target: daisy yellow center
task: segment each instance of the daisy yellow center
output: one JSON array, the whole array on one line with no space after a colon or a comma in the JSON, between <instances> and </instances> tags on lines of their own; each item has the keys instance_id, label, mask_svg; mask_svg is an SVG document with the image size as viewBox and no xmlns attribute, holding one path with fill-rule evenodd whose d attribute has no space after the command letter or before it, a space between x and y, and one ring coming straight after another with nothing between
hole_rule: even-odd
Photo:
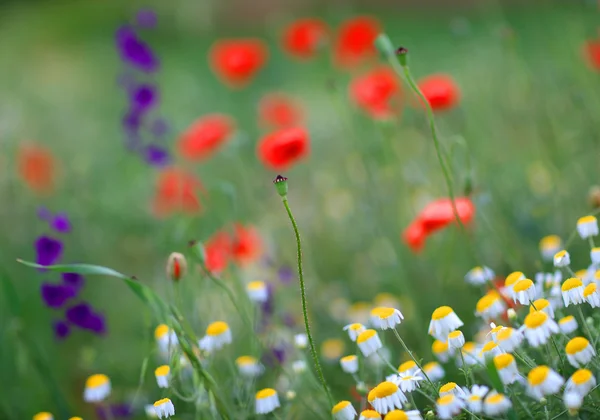
<instances>
[{"instance_id":1,"label":"daisy yellow center","mask_svg":"<svg viewBox=\"0 0 600 420\"><path fill-rule=\"evenodd\" d=\"M332 408L332 414L335 414L339 412L347 407L351 404L349 401L341 401Z\"/></svg>"},{"instance_id":2,"label":"daisy yellow center","mask_svg":"<svg viewBox=\"0 0 600 420\"><path fill-rule=\"evenodd\" d=\"M413 360L402 363L399 367L398 370L400 373L408 371L408 370L416 368L416 364Z\"/></svg>"},{"instance_id":3,"label":"daisy yellow center","mask_svg":"<svg viewBox=\"0 0 600 420\"><path fill-rule=\"evenodd\" d=\"M481 313L485 311L491 307L499 298L499 296L497 292L493 291L488 293L484 296L477 302L476 307L477 312Z\"/></svg>"},{"instance_id":4,"label":"daisy yellow center","mask_svg":"<svg viewBox=\"0 0 600 420\"><path fill-rule=\"evenodd\" d=\"M367 399L369 402L373 402L375 400L376 396L376 391L374 387L368 394Z\"/></svg>"},{"instance_id":5,"label":"daisy yellow center","mask_svg":"<svg viewBox=\"0 0 600 420\"><path fill-rule=\"evenodd\" d=\"M156 407L158 407L162 405L170 402L170 399L166 398L164 398L155 402L154 405Z\"/></svg>"},{"instance_id":6,"label":"daisy yellow center","mask_svg":"<svg viewBox=\"0 0 600 420\"><path fill-rule=\"evenodd\" d=\"M206 334L210 336L218 336L226 332L229 328L228 324L222 321L218 321L209 325L206 331Z\"/></svg>"},{"instance_id":7,"label":"daisy yellow center","mask_svg":"<svg viewBox=\"0 0 600 420\"><path fill-rule=\"evenodd\" d=\"M528 381L531 386L538 386L544 382L549 374L550 370L547 366L538 366L530 371L528 375Z\"/></svg>"},{"instance_id":8,"label":"daisy yellow center","mask_svg":"<svg viewBox=\"0 0 600 420\"><path fill-rule=\"evenodd\" d=\"M359 323L353 323L348 327L350 330L357 331L363 328L363 325Z\"/></svg>"},{"instance_id":9,"label":"daisy yellow center","mask_svg":"<svg viewBox=\"0 0 600 420\"><path fill-rule=\"evenodd\" d=\"M370 312L371 315L374 316L379 316L381 312L382 311L388 308L382 307L374 307Z\"/></svg>"},{"instance_id":10,"label":"daisy yellow center","mask_svg":"<svg viewBox=\"0 0 600 420\"><path fill-rule=\"evenodd\" d=\"M548 315L545 313L540 311L536 311L527 315L524 321L525 326L530 329L532 329L537 328L541 326L547 321Z\"/></svg>"},{"instance_id":11,"label":"daisy yellow center","mask_svg":"<svg viewBox=\"0 0 600 420\"><path fill-rule=\"evenodd\" d=\"M582 279L586 276L587 270L583 269L582 269L575 272L575 277L581 279Z\"/></svg>"},{"instance_id":12,"label":"daisy yellow center","mask_svg":"<svg viewBox=\"0 0 600 420\"><path fill-rule=\"evenodd\" d=\"M448 344L447 342L443 342L439 340L435 340L433 344L432 345L432 351L435 353L442 353L447 351L448 349Z\"/></svg>"},{"instance_id":13,"label":"daisy yellow center","mask_svg":"<svg viewBox=\"0 0 600 420\"><path fill-rule=\"evenodd\" d=\"M550 235L546 236L540 240L540 248L544 249L553 248L559 247L561 243L561 238L557 235Z\"/></svg>"},{"instance_id":14,"label":"daisy yellow center","mask_svg":"<svg viewBox=\"0 0 600 420\"><path fill-rule=\"evenodd\" d=\"M521 280L515 284L513 290L518 293L519 292L525 291L529 289L533 286L533 284L532 280L528 279L523 279L525 280Z\"/></svg>"},{"instance_id":15,"label":"daisy yellow center","mask_svg":"<svg viewBox=\"0 0 600 420\"><path fill-rule=\"evenodd\" d=\"M566 256L567 252L566 250L562 250L558 252L554 255L554 258L559 259L561 259Z\"/></svg>"},{"instance_id":16,"label":"daisy yellow center","mask_svg":"<svg viewBox=\"0 0 600 420\"><path fill-rule=\"evenodd\" d=\"M321 347L321 351L324 356L329 359L337 359L343 354L345 345L341 339L333 338L335 339L328 339L323 342Z\"/></svg>"},{"instance_id":17,"label":"daisy yellow center","mask_svg":"<svg viewBox=\"0 0 600 420\"><path fill-rule=\"evenodd\" d=\"M390 317L394 315L395 311L395 309L393 308L382 308L379 312L378 316L383 319L389 318Z\"/></svg>"},{"instance_id":18,"label":"daisy yellow center","mask_svg":"<svg viewBox=\"0 0 600 420\"><path fill-rule=\"evenodd\" d=\"M497 369L500 370L504 369L511 365L515 363L515 361L514 357L510 354L506 353L507 354L501 354L495 357L494 359L494 363Z\"/></svg>"},{"instance_id":19,"label":"daisy yellow center","mask_svg":"<svg viewBox=\"0 0 600 420\"><path fill-rule=\"evenodd\" d=\"M475 401L480 401L481 399L481 397L477 395L471 395L469 398L469 400L474 402Z\"/></svg>"},{"instance_id":20,"label":"daisy yellow center","mask_svg":"<svg viewBox=\"0 0 600 420\"><path fill-rule=\"evenodd\" d=\"M574 316L570 315L559 320L559 324L563 324L573 322L575 320Z\"/></svg>"},{"instance_id":21,"label":"daisy yellow center","mask_svg":"<svg viewBox=\"0 0 600 420\"><path fill-rule=\"evenodd\" d=\"M492 341L488 341L483 347L481 351L481 353L489 352L497 347L497 344L494 342Z\"/></svg>"},{"instance_id":22,"label":"daisy yellow center","mask_svg":"<svg viewBox=\"0 0 600 420\"><path fill-rule=\"evenodd\" d=\"M438 367L440 365L436 362L429 362L423 366L424 371L428 372L429 371L433 369Z\"/></svg>"},{"instance_id":23,"label":"daisy yellow center","mask_svg":"<svg viewBox=\"0 0 600 420\"><path fill-rule=\"evenodd\" d=\"M454 402L455 398L455 396L451 394L448 394L438 398L437 403L438 405L445 406L450 404Z\"/></svg>"},{"instance_id":24,"label":"daisy yellow center","mask_svg":"<svg viewBox=\"0 0 600 420\"><path fill-rule=\"evenodd\" d=\"M505 281L505 287L511 286L517 282L518 281L524 278L524 274L521 272L516 271L508 275Z\"/></svg>"},{"instance_id":25,"label":"daisy yellow center","mask_svg":"<svg viewBox=\"0 0 600 420\"><path fill-rule=\"evenodd\" d=\"M236 364L243 366L253 365L257 363L257 359L251 356L241 356L236 359Z\"/></svg>"},{"instance_id":26,"label":"daisy yellow center","mask_svg":"<svg viewBox=\"0 0 600 420\"><path fill-rule=\"evenodd\" d=\"M359 334L359 336L357 338L357 342L358 344L363 343L368 340L376 336L376 331L371 329L369 329Z\"/></svg>"},{"instance_id":27,"label":"daisy yellow center","mask_svg":"<svg viewBox=\"0 0 600 420\"><path fill-rule=\"evenodd\" d=\"M549 301L545 299L541 298L534 301L530 308L530 312L540 311L544 309L549 306Z\"/></svg>"},{"instance_id":28,"label":"daisy yellow center","mask_svg":"<svg viewBox=\"0 0 600 420\"><path fill-rule=\"evenodd\" d=\"M80 417L72 417L68 420L84 420Z\"/></svg>"},{"instance_id":29,"label":"daisy yellow center","mask_svg":"<svg viewBox=\"0 0 600 420\"><path fill-rule=\"evenodd\" d=\"M344 363L355 361L357 358L357 356L355 355L350 355L341 358L341 362Z\"/></svg>"},{"instance_id":30,"label":"daisy yellow center","mask_svg":"<svg viewBox=\"0 0 600 420\"><path fill-rule=\"evenodd\" d=\"M588 382L592 379L593 375L591 371L587 369L578 369L571 377L572 382L578 385L580 385Z\"/></svg>"},{"instance_id":31,"label":"daisy yellow center","mask_svg":"<svg viewBox=\"0 0 600 420\"><path fill-rule=\"evenodd\" d=\"M486 399L487 403L490 404L499 404L504 401L505 398L504 395L500 394L494 394Z\"/></svg>"},{"instance_id":32,"label":"daisy yellow center","mask_svg":"<svg viewBox=\"0 0 600 420\"><path fill-rule=\"evenodd\" d=\"M254 282L250 282L247 286L247 289L252 291L261 290L265 288L266 287L264 282L262 281L252 281Z\"/></svg>"},{"instance_id":33,"label":"daisy yellow center","mask_svg":"<svg viewBox=\"0 0 600 420\"><path fill-rule=\"evenodd\" d=\"M590 283L584 290L584 297L587 297L593 294L597 291L597 287L595 283Z\"/></svg>"},{"instance_id":34,"label":"daisy yellow center","mask_svg":"<svg viewBox=\"0 0 600 420\"><path fill-rule=\"evenodd\" d=\"M91 388L99 387L108 383L109 379L106 375L102 374L96 374L89 377L86 382L86 387Z\"/></svg>"},{"instance_id":35,"label":"daisy yellow center","mask_svg":"<svg viewBox=\"0 0 600 420\"><path fill-rule=\"evenodd\" d=\"M582 351L589 346L589 341L586 339L582 337L576 337L572 339L567 343L565 350L567 354L572 355L578 353Z\"/></svg>"},{"instance_id":36,"label":"daisy yellow center","mask_svg":"<svg viewBox=\"0 0 600 420\"><path fill-rule=\"evenodd\" d=\"M162 324L155 328L155 338L158 339L166 335L169 331L168 325Z\"/></svg>"},{"instance_id":37,"label":"daisy yellow center","mask_svg":"<svg viewBox=\"0 0 600 420\"><path fill-rule=\"evenodd\" d=\"M506 327L508 328L504 328L500 331L498 333L496 337L497 340L499 341L503 341L508 339L512 336L513 330L512 328Z\"/></svg>"},{"instance_id":38,"label":"daisy yellow center","mask_svg":"<svg viewBox=\"0 0 600 420\"><path fill-rule=\"evenodd\" d=\"M471 270L471 271L473 275L481 275L483 273L483 269L479 266L475 267Z\"/></svg>"},{"instance_id":39,"label":"daisy yellow center","mask_svg":"<svg viewBox=\"0 0 600 420\"><path fill-rule=\"evenodd\" d=\"M169 374L170 370L169 366L168 365L164 365L159 367L155 370L155 375L158 376L165 376Z\"/></svg>"},{"instance_id":40,"label":"daisy yellow center","mask_svg":"<svg viewBox=\"0 0 600 420\"><path fill-rule=\"evenodd\" d=\"M448 338L451 339L455 339L459 338L463 335L461 331L459 330L457 330L450 333L449 332Z\"/></svg>"},{"instance_id":41,"label":"daisy yellow center","mask_svg":"<svg viewBox=\"0 0 600 420\"><path fill-rule=\"evenodd\" d=\"M594 278L597 280L600 280L600 270L596 270L594 274Z\"/></svg>"},{"instance_id":42,"label":"daisy yellow center","mask_svg":"<svg viewBox=\"0 0 600 420\"><path fill-rule=\"evenodd\" d=\"M392 382L386 381L383 382L376 386L375 391L375 397L378 398L385 398L390 396L394 394L398 391L398 386Z\"/></svg>"},{"instance_id":43,"label":"daisy yellow center","mask_svg":"<svg viewBox=\"0 0 600 420\"><path fill-rule=\"evenodd\" d=\"M432 315L432 320L440 320L446 317L452 313L453 313L453 309L451 307L447 306L441 306L434 311Z\"/></svg>"},{"instance_id":44,"label":"daisy yellow center","mask_svg":"<svg viewBox=\"0 0 600 420\"><path fill-rule=\"evenodd\" d=\"M53 418L52 414L51 414L48 412L41 412L33 416L33 420L52 420Z\"/></svg>"},{"instance_id":45,"label":"daisy yellow center","mask_svg":"<svg viewBox=\"0 0 600 420\"><path fill-rule=\"evenodd\" d=\"M409 418L407 414L402 410L394 410L390 412L385 416L385 420L408 420Z\"/></svg>"},{"instance_id":46,"label":"daisy yellow center","mask_svg":"<svg viewBox=\"0 0 600 420\"><path fill-rule=\"evenodd\" d=\"M581 224L596 223L597 221L596 217L589 215L587 216L585 216L578 219L577 224L579 225Z\"/></svg>"},{"instance_id":47,"label":"daisy yellow center","mask_svg":"<svg viewBox=\"0 0 600 420\"><path fill-rule=\"evenodd\" d=\"M580 287L583 287L583 284L581 280L577 278L568 278L562 285L561 290L564 292Z\"/></svg>"},{"instance_id":48,"label":"daisy yellow center","mask_svg":"<svg viewBox=\"0 0 600 420\"><path fill-rule=\"evenodd\" d=\"M403 381L412 381L415 377L411 375L408 375L403 377L400 379Z\"/></svg>"},{"instance_id":49,"label":"daisy yellow center","mask_svg":"<svg viewBox=\"0 0 600 420\"><path fill-rule=\"evenodd\" d=\"M381 415L377 412L373 410L363 410L360 415L362 418L371 419L381 419Z\"/></svg>"},{"instance_id":50,"label":"daisy yellow center","mask_svg":"<svg viewBox=\"0 0 600 420\"><path fill-rule=\"evenodd\" d=\"M463 353L472 353L476 348L476 344L473 342L466 342L464 346L463 347Z\"/></svg>"},{"instance_id":51,"label":"daisy yellow center","mask_svg":"<svg viewBox=\"0 0 600 420\"><path fill-rule=\"evenodd\" d=\"M442 393L450 392L451 391L455 389L457 385L453 382L448 382L440 388L439 392Z\"/></svg>"},{"instance_id":52,"label":"daisy yellow center","mask_svg":"<svg viewBox=\"0 0 600 420\"><path fill-rule=\"evenodd\" d=\"M276 395L276 391L274 389L270 388L266 388L261 390L256 393L256 399L262 399L274 396Z\"/></svg>"},{"instance_id":53,"label":"daisy yellow center","mask_svg":"<svg viewBox=\"0 0 600 420\"><path fill-rule=\"evenodd\" d=\"M506 327L503 327L505 326L499 325L495 327L490 330L490 333L494 333L495 334L499 332L504 328Z\"/></svg>"}]
</instances>

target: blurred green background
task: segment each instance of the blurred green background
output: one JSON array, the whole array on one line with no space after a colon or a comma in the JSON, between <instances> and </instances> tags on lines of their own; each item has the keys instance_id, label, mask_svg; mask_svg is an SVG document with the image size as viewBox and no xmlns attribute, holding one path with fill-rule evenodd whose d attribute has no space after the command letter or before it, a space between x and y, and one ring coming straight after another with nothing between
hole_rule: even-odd
<instances>
[{"instance_id":1,"label":"blurred green background","mask_svg":"<svg viewBox=\"0 0 600 420\"><path fill-rule=\"evenodd\" d=\"M135 2L88 0L84 1L17 1L0 3L0 244L4 290L0 313L1 338L0 373L4 387L0 418L24 419L43 409L59 413L62 407L91 419L93 412L80 401L83 383L88 374L102 371L112 377L114 401L127 401L137 388L142 360L150 352L154 322L133 295L114 279L88 278L83 296L107 316L108 334L102 339L80 331L59 344L49 328L55 314L40 301L39 283L48 277L16 264L15 258L34 259L33 241L47 228L35 215L39 206L69 213L74 229L65 240L65 262L92 262L131 273L166 296L170 293L163 266L170 251L185 251L189 239L204 240L229 222L240 221L259 226L269 258L277 265L294 265L295 245L287 217L270 183L275 174L264 169L255 157L255 146L261 132L256 121L256 103L263 94L276 90L292 94L306 106L312 143L311 158L289 170L291 203L303 234L309 298L317 341L343 337L347 354L351 348L329 306L333 298L370 302L381 291L400 297L407 323L401 329L422 358L431 359L425 325L434 307L450 304L463 319L471 319L478 292L467 288L462 277L472 266L484 263L503 276L516 268L531 274L542 268L536 244L546 234L556 233L566 239L574 227L576 218L589 212L588 189L599 181L599 75L582 59L582 43L597 36L598 5L590 1L420 3L386 2L315 2L177 1ZM432 236L422 254L414 255L401 241L400 234L426 203L447 193L423 112L407 106L400 120L385 124L371 121L347 100L348 75L332 68L328 56L305 64L292 61L279 49L278 38L284 25L301 16L320 16L333 27L359 13L377 17L395 44L409 47L412 72L418 77L442 71L453 76L463 92L460 107L436 117L443 143L452 160L455 185L459 191L472 178L477 216L468 238L454 227ZM161 91L161 111L172 128L172 142L196 117L213 111L231 114L238 121L239 133L214 158L194 166L211 198L200 217L154 220L149 209L157 172L124 149L120 123L128 100L115 81L122 69L113 41L116 27L131 20L139 7L152 7L158 12L158 27L144 37L162 59L157 81ZM207 65L207 51L213 40L234 36L257 36L270 44L270 60L250 87L233 92L218 82ZM40 197L27 190L17 176L15 159L19 144L29 139L49 147L60 161L58 189L50 196ZM224 318L241 330L232 307L214 300L215 291L198 276L189 276L185 308L199 334L209 321ZM277 291L276 311L299 314L298 289L295 284ZM326 374L339 398L347 394L348 381L335 362L326 366ZM276 273L261 266L233 275L276 282ZM151 382L143 398L158 398ZM573 268L580 268L575 251Z\"/></svg>"}]
</instances>

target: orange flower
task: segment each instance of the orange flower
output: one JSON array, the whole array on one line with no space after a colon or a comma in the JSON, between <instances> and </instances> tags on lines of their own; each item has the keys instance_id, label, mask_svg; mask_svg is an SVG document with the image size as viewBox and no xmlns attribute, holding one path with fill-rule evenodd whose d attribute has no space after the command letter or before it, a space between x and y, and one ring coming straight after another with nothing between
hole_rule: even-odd
<instances>
[{"instance_id":1,"label":"orange flower","mask_svg":"<svg viewBox=\"0 0 600 420\"><path fill-rule=\"evenodd\" d=\"M164 217L178 211L192 214L199 213L202 209L198 193L203 191L202 184L194 175L176 167L170 167L160 171L157 181L156 187L156 191L153 203L153 211L159 217Z\"/></svg>"},{"instance_id":2,"label":"orange flower","mask_svg":"<svg viewBox=\"0 0 600 420\"><path fill-rule=\"evenodd\" d=\"M303 119L303 112L299 104L290 97L282 93L269 93L262 97L259 103L259 120L262 125L272 128L282 128L300 124Z\"/></svg>"},{"instance_id":3,"label":"orange flower","mask_svg":"<svg viewBox=\"0 0 600 420\"><path fill-rule=\"evenodd\" d=\"M374 41L381 31L379 23L376 19L366 16L360 16L348 20L343 23L339 29L334 48L334 60L337 65L343 68L351 68L362 63L366 60L372 58L376 55L376 50L374 45Z\"/></svg>"},{"instance_id":4,"label":"orange flower","mask_svg":"<svg viewBox=\"0 0 600 420\"><path fill-rule=\"evenodd\" d=\"M268 50L266 45L261 39L246 38L248 39L229 39L217 41L214 43L209 52L209 60L211 68L220 80L227 85L240 88L249 84L256 74L265 64L268 57Z\"/></svg>"},{"instance_id":5,"label":"orange flower","mask_svg":"<svg viewBox=\"0 0 600 420\"><path fill-rule=\"evenodd\" d=\"M387 67L381 67L370 71L367 73L357 77L350 83L350 97L356 104L375 119L384 119L394 115L394 109L399 103L400 86L397 77L391 69Z\"/></svg>"},{"instance_id":6,"label":"orange flower","mask_svg":"<svg viewBox=\"0 0 600 420\"><path fill-rule=\"evenodd\" d=\"M55 171L56 161L51 152L46 148L40 145L32 144L27 145L22 145L19 149L17 158L19 175L29 188L38 193L51 193L55 186Z\"/></svg>"},{"instance_id":7,"label":"orange flower","mask_svg":"<svg viewBox=\"0 0 600 420\"><path fill-rule=\"evenodd\" d=\"M235 124L232 118L226 115L218 114L209 114L197 119L181 136L178 143L179 154L188 159L195 161L205 159L215 153L218 148L230 138L235 128Z\"/></svg>"},{"instance_id":8,"label":"orange flower","mask_svg":"<svg viewBox=\"0 0 600 420\"><path fill-rule=\"evenodd\" d=\"M261 239L256 229L251 226L246 227L239 223L235 223L234 228L235 232L232 247L232 255L234 259L238 264L243 265L253 262L262 254L262 248Z\"/></svg>"},{"instance_id":9,"label":"orange flower","mask_svg":"<svg viewBox=\"0 0 600 420\"><path fill-rule=\"evenodd\" d=\"M321 20L313 18L299 19L292 23L285 29L282 40L282 46L285 52L296 58L306 60L315 56L319 48L325 41L329 35L327 25Z\"/></svg>"},{"instance_id":10,"label":"orange flower","mask_svg":"<svg viewBox=\"0 0 600 420\"><path fill-rule=\"evenodd\" d=\"M436 74L423 78L418 82L418 86L434 111L440 111L452 108L458 104L460 97L460 91L454 80L449 75L441 74Z\"/></svg>"},{"instance_id":11,"label":"orange flower","mask_svg":"<svg viewBox=\"0 0 600 420\"><path fill-rule=\"evenodd\" d=\"M216 233L204 243L205 259L206 268L212 273L216 274L222 271L226 268L231 257L232 247L232 241L228 234L224 231L220 231Z\"/></svg>"},{"instance_id":12,"label":"orange flower","mask_svg":"<svg viewBox=\"0 0 600 420\"><path fill-rule=\"evenodd\" d=\"M257 154L264 165L273 170L283 170L289 168L308 155L310 147L310 142L308 133L304 128L296 127L290 127L272 133L262 138L258 145Z\"/></svg>"}]
</instances>

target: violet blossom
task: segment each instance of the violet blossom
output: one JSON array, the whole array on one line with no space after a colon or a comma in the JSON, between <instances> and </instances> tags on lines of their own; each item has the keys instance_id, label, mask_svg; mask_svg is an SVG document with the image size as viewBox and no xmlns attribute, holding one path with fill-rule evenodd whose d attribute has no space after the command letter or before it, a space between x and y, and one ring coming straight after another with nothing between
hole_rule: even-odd
<instances>
[{"instance_id":1,"label":"violet blossom","mask_svg":"<svg viewBox=\"0 0 600 420\"><path fill-rule=\"evenodd\" d=\"M47 266L55 264L61 257L63 250L63 246L62 242L58 240L51 237L42 235L37 239L35 243L36 257L36 262L40 265Z\"/></svg>"}]
</instances>

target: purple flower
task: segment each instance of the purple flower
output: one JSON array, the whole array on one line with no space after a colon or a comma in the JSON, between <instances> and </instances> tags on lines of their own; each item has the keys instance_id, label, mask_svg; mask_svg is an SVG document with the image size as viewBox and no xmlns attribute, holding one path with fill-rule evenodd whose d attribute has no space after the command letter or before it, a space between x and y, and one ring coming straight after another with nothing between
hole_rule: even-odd
<instances>
[{"instance_id":1,"label":"purple flower","mask_svg":"<svg viewBox=\"0 0 600 420\"><path fill-rule=\"evenodd\" d=\"M137 37L131 27L125 26L117 29L116 38L117 46L122 60L136 68L142 71L151 73L158 69L159 63L157 58L149 46Z\"/></svg>"},{"instance_id":2,"label":"purple flower","mask_svg":"<svg viewBox=\"0 0 600 420\"><path fill-rule=\"evenodd\" d=\"M262 357L264 365L272 366L279 365L284 363L286 359L286 353L287 353L285 348L281 346L275 346L270 349L271 350Z\"/></svg>"},{"instance_id":3,"label":"purple flower","mask_svg":"<svg viewBox=\"0 0 600 420\"><path fill-rule=\"evenodd\" d=\"M70 222L66 213L62 212L63 213L57 213L54 217L52 221L52 227L57 231L61 233L66 233L70 232L71 228L71 226Z\"/></svg>"},{"instance_id":4,"label":"purple flower","mask_svg":"<svg viewBox=\"0 0 600 420\"><path fill-rule=\"evenodd\" d=\"M157 23L157 18L156 14L153 10L149 9L140 9L136 16L136 21L139 26L145 28L150 29L155 27Z\"/></svg>"},{"instance_id":5,"label":"purple flower","mask_svg":"<svg viewBox=\"0 0 600 420\"><path fill-rule=\"evenodd\" d=\"M294 272L291 268L287 266L284 266L278 269L278 277L280 281L284 284L289 284L293 282L295 278Z\"/></svg>"},{"instance_id":6,"label":"purple flower","mask_svg":"<svg viewBox=\"0 0 600 420\"><path fill-rule=\"evenodd\" d=\"M37 253L36 261L38 264L46 266L52 265L58 261L62 255L63 247L62 243L58 240L47 236L39 236L35 243L36 255Z\"/></svg>"},{"instance_id":7,"label":"purple flower","mask_svg":"<svg viewBox=\"0 0 600 420\"><path fill-rule=\"evenodd\" d=\"M62 275L63 283L73 289L76 294L83 286L84 284L84 278L81 274L75 273L63 273Z\"/></svg>"},{"instance_id":8,"label":"purple flower","mask_svg":"<svg viewBox=\"0 0 600 420\"><path fill-rule=\"evenodd\" d=\"M131 110L123 117L122 124L124 129L129 133L134 133L138 131L141 126L142 122L143 114L136 110Z\"/></svg>"},{"instance_id":9,"label":"purple flower","mask_svg":"<svg viewBox=\"0 0 600 420\"><path fill-rule=\"evenodd\" d=\"M44 301L46 305L52 308L59 308L63 306L67 300L75 296L75 292L73 288L67 285L54 284L50 283L43 283L41 286L41 294Z\"/></svg>"},{"instance_id":10,"label":"purple flower","mask_svg":"<svg viewBox=\"0 0 600 420\"><path fill-rule=\"evenodd\" d=\"M132 417L134 413L131 405L124 403L118 404L113 404L108 407L98 405L96 408L96 413L99 418L103 420L111 418L127 418ZM108 416L108 411L110 410L111 417Z\"/></svg>"},{"instance_id":11,"label":"purple flower","mask_svg":"<svg viewBox=\"0 0 600 420\"><path fill-rule=\"evenodd\" d=\"M56 337L60 340L64 340L70 333L70 328L68 324L66 322L62 321L55 321L53 326L55 334Z\"/></svg>"},{"instance_id":12,"label":"purple flower","mask_svg":"<svg viewBox=\"0 0 600 420\"><path fill-rule=\"evenodd\" d=\"M170 159L169 154L167 150L159 146L155 145L148 145L145 149L145 160L150 164L154 166L158 166L159 167L164 166L169 163Z\"/></svg>"},{"instance_id":13,"label":"purple flower","mask_svg":"<svg viewBox=\"0 0 600 420\"><path fill-rule=\"evenodd\" d=\"M149 110L154 106L155 106L158 100L158 93L156 87L152 85L148 84L143 84L138 86L132 91L131 96L131 101L134 108L140 112L145 112Z\"/></svg>"},{"instance_id":14,"label":"purple flower","mask_svg":"<svg viewBox=\"0 0 600 420\"><path fill-rule=\"evenodd\" d=\"M66 317L68 321L79 328L91 331L97 334L103 334L106 332L105 321L103 315L94 313L91 307L86 303L82 303L71 307L66 311Z\"/></svg>"}]
</instances>

